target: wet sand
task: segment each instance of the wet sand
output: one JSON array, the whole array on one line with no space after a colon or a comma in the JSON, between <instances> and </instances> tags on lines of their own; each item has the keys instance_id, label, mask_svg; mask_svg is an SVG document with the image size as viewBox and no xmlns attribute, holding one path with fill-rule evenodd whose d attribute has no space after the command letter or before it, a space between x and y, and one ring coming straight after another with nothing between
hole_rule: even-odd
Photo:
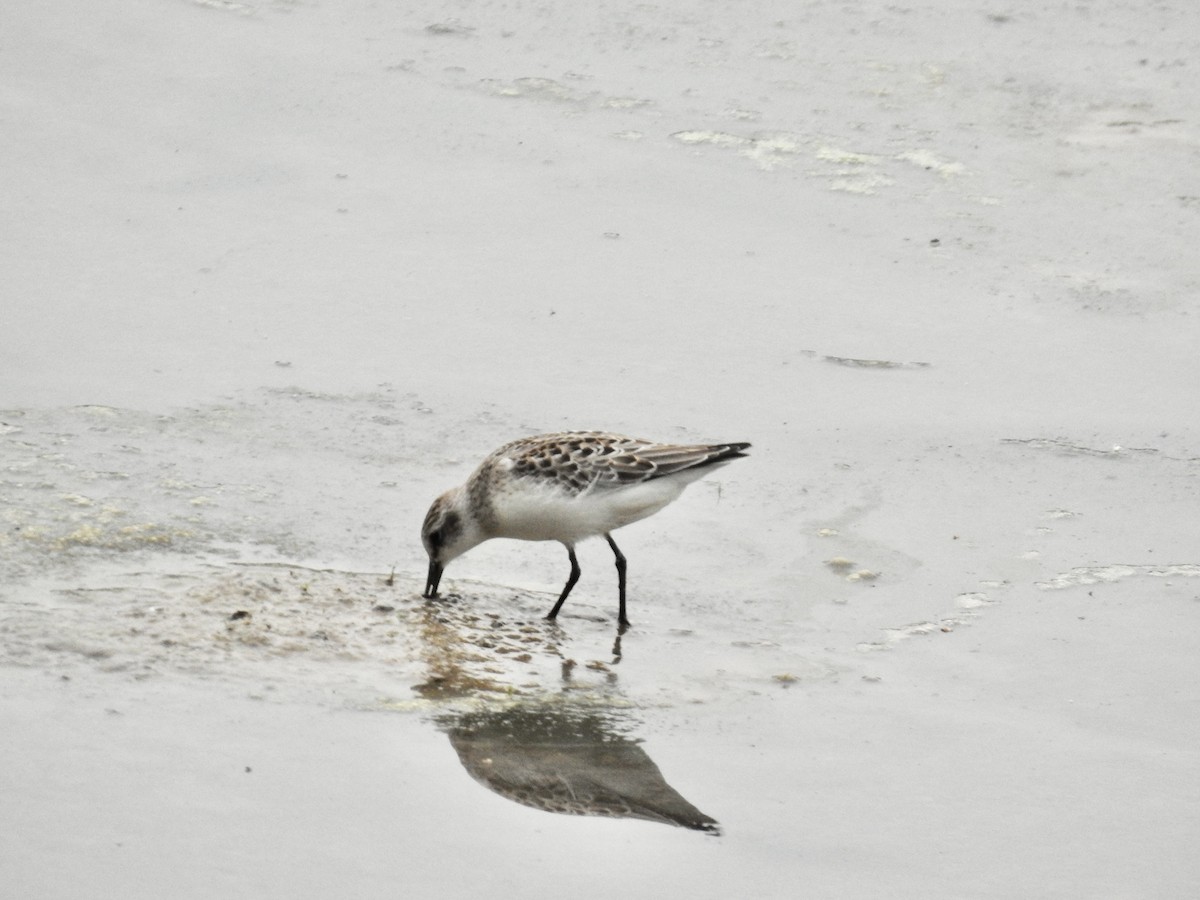
<instances>
[{"instance_id":1,"label":"wet sand","mask_svg":"<svg viewBox=\"0 0 1200 900\"><path fill-rule=\"evenodd\" d=\"M595 8L138 1L9 11L2 80L13 141L0 146L0 177L12 208L0 257L6 276L0 358L0 773L4 884L15 897L521 896L1190 897L1196 884L1200 747L1194 658L1200 597L1197 312L1196 84L1187 77L1199 24L1191 7L1100 5L1029 12L957 7L611 5ZM579 547L583 576L556 627L541 620L567 575L562 547L491 541L449 567L440 603L419 598L425 558L416 534L428 503L502 441L533 432L595 427L669 440L751 440L752 456L691 487L671 508L622 532L634 629L618 636L612 556L601 541Z\"/></svg>"}]
</instances>

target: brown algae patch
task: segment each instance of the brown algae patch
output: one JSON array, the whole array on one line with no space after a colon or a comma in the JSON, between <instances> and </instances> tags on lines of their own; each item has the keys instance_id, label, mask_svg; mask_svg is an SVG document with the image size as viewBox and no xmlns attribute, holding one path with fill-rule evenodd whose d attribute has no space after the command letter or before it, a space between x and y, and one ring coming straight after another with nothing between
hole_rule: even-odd
<instances>
[{"instance_id":1,"label":"brown algae patch","mask_svg":"<svg viewBox=\"0 0 1200 900\"><path fill-rule=\"evenodd\" d=\"M470 600L454 597L428 602L419 595L417 581L397 575L390 587L382 574L310 569L291 565L215 563L180 571L124 571L96 566L85 575L35 581L11 591L0 643L0 662L63 672L123 672L139 679L188 675L292 693L328 695L332 691L357 706L392 708L416 698L424 702L584 692L607 683L606 663L581 659L576 666L564 647L570 637L564 629L540 619L541 596L527 603L511 593L477 585Z\"/></svg>"}]
</instances>

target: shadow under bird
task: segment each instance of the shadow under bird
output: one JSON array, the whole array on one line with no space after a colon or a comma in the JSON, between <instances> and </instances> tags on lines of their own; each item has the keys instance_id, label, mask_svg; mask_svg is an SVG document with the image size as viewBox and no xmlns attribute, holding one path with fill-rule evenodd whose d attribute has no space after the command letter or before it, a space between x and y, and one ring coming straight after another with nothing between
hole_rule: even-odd
<instances>
[{"instance_id":1,"label":"shadow under bird","mask_svg":"<svg viewBox=\"0 0 1200 900\"><path fill-rule=\"evenodd\" d=\"M619 592L619 623L626 627L626 561L610 532L652 515L679 497L685 487L720 466L745 455L750 443L687 445L654 442L604 432L584 431L539 435L512 441L487 456L465 483L444 493L432 503L422 527L422 540L430 560L424 598L434 598L447 563L482 542L494 538L561 542L567 549L572 570L561 594L546 618L554 620L579 578L580 572L574 545L587 537L603 536L615 554Z\"/></svg>"}]
</instances>

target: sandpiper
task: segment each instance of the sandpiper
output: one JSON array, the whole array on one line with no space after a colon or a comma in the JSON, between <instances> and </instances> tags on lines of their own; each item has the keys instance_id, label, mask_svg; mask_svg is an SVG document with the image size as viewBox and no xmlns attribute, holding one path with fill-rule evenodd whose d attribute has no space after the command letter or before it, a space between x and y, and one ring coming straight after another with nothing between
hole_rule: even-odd
<instances>
[{"instance_id":1,"label":"sandpiper","mask_svg":"<svg viewBox=\"0 0 1200 900\"><path fill-rule=\"evenodd\" d=\"M613 530L652 515L680 496L685 487L711 470L745 455L749 443L686 445L653 442L605 432L581 431L539 435L512 441L488 455L464 484L449 490L432 503L422 527L422 540L430 561L424 597L434 598L447 563L487 539L498 538L561 542L567 549L572 570L561 594L546 618L554 620L581 574L574 547L583 538L602 535L614 552L619 584L619 623L626 627L626 560L611 536Z\"/></svg>"}]
</instances>

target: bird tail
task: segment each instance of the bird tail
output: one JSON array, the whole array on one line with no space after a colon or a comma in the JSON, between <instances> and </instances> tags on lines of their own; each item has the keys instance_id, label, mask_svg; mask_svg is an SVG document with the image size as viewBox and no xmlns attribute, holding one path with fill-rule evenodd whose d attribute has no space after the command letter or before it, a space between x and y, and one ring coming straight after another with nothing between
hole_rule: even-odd
<instances>
[{"instance_id":1,"label":"bird tail","mask_svg":"<svg viewBox=\"0 0 1200 900\"><path fill-rule=\"evenodd\" d=\"M702 464L707 465L744 457L748 455L745 451L751 447L751 444L747 442L735 442L735 443L712 445L709 449L715 451L715 455Z\"/></svg>"},{"instance_id":2,"label":"bird tail","mask_svg":"<svg viewBox=\"0 0 1200 900\"><path fill-rule=\"evenodd\" d=\"M741 442L724 444L684 446L666 445L644 449L638 455L646 462L652 463L654 472L642 475L644 477L659 477L690 469L694 470L713 467L747 455L744 451L750 447L750 443Z\"/></svg>"}]
</instances>

